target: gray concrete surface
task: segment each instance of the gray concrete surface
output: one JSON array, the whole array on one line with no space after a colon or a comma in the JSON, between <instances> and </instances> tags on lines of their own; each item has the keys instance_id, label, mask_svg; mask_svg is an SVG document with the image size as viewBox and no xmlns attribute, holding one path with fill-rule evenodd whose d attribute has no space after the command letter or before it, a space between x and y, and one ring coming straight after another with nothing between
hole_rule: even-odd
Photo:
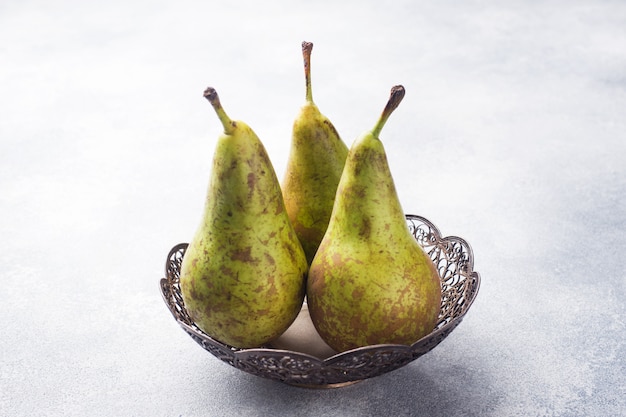
<instances>
[{"instance_id":1,"label":"gray concrete surface","mask_svg":"<svg viewBox=\"0 0 626 417\"><path fill-rule=\"evenodd\" d=\"M0 415L7 416L566 416L626 416L626 273L621 255L626 252L626 3L617 1L517 1L505 2L243 1L238 2L113 0L102 2L5 0L0 7L0 398ZM219 122L201 94L207 85L216 87L230 116L247 121L264 141L280 177L286 162L292 120L304 99L300 46L302 40L314 41L313 66L314 99L348 143L374 123L393 84L403 83L408 94L381 134L405 211L429 217L445 234L462 236L472 245L483 284L477 300L461 325L438 348L400 370L338 390L309 390L287 386L237 371L205 352L175 324L157 291L167 253L174 244L189 240L200 217Z\"/></svg>"}]
</instances>

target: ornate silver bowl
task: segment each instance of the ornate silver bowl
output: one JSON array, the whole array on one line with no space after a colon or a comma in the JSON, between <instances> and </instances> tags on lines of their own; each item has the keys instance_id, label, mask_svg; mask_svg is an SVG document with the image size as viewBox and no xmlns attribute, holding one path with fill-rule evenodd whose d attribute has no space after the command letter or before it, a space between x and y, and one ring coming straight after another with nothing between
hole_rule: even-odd
<instances>
[{"instance_id":1,"label":"ornate silver bowl","mask_svg":"<svg viewBox=\"0 0 626 417\"><path fill-rule=\"evenodd\" d=\"M442 302L438 323L432 332L411 345L399 345L391 344L367 346L339 353L335 352L323 342L313 326L305 303L298 317L289 329L280 337L267 346L249 349L234 348L217 341L198 328L190 318L185 308L179 285L180 266L188 244L182 243L174 246L168 255L165 269L166 277L159 280L163 298L170 311L182 329L207 351L232 366L248 373L293 385L308 387L338 387L381 375L406 365L433 349L458 326L476 298L480 284L480 274L473 270L473 253L471 247L464 239L454 236L442 237L440 231L428 220L421 216L406 214L408 226L417 241L431 257L438 269L442 285Z\"/></svg>"}]
</instances>

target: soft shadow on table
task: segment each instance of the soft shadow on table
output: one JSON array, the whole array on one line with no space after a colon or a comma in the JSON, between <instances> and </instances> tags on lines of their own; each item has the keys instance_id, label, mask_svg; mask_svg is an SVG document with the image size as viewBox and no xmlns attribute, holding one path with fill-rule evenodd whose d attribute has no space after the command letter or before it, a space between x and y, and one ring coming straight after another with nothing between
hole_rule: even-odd
<instances>
[{"instance_id":1,"label":"soft shadow on table","mask_svg":"<svg viewBox=\"0 0 626 417\"><path fill-rule=\"evenodd\" d=\"M429 354L421 358L402 368L384 375L341 388L317 389L294 387L246 374L239 375L237 382L238 400L232 411L236 414L255 411L260 415L282 415L281 410L299 410L298 416L431 416L468 416L489 414L500 401L501 395L494 389L484 390L484 387L492 385L488 374L471 369L460 360L455 362L438 360L428 364Z\"/></svg>"}]
</instances>

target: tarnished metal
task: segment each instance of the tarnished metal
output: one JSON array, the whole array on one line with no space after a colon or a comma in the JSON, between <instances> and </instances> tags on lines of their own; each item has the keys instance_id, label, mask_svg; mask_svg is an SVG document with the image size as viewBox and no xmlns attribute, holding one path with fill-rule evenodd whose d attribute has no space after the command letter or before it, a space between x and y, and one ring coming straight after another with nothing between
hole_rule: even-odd
<instances>
[{"instance_id":1,"label":"tarnished metal","mask_svg":"<svg viewBox=\"0 0 626 417\"><path fill-rule=\"evenodd\" d=\"M430 256L438 269L442 285L442 303L437 326L431 333L409 346L401 345L374 345L319 357L303 352L270 346L250 349L239 349L224 344L210 337L195 325L186 311L179 287L180 269L187 244L183 242L173 247L167 257L165 269L166 277L161 279L160 286L163 298L173 316L186 333L211 354L234 367L252 374L293 385L318 388L343 386L362 380L378 376L404 366L433 349L458 326L476 298L480 284L480 274L473 270L473 253L471 247L464 239L454 236L442 237L440 231L428 220L421 216L406 214L407 224L416 240Z\"/></svg>"}]
</instances>

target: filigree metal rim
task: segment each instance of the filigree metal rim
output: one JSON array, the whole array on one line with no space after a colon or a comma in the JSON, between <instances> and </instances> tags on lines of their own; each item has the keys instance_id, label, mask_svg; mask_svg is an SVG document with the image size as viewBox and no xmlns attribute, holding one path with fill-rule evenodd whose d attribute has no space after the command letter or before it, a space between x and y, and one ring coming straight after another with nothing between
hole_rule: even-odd
<instances>
[{"instance_id":1,"label":"filigree metal rim","mask_svg":"<svg viewBox=\"0 0 626 417\"><path fill-rule=\"evenodd\" d=\"M265 347L249 349L234 348L212 338L197 327L186 312L180 291L179 282L180 267L187 244L182 242L171 249L166 260L165 270L166 278L160 279L160 287L163 298L170 311L182 329L206 350L219 359L238 369L259 376L298 386L311 387L339 387L384 374L404 366L430 351L442 341L458 326L476 298L480 284L480 274L473 270L474 257L471 247L464 239L454 236L443 237L437 227L424 217L406 214L408 227L418 242L435 262L441 278L443 294L438 324L432 332L411 345L376 345L363 347L339 353L324 359L300 352Z\"/></svg>"}]
</instances>

